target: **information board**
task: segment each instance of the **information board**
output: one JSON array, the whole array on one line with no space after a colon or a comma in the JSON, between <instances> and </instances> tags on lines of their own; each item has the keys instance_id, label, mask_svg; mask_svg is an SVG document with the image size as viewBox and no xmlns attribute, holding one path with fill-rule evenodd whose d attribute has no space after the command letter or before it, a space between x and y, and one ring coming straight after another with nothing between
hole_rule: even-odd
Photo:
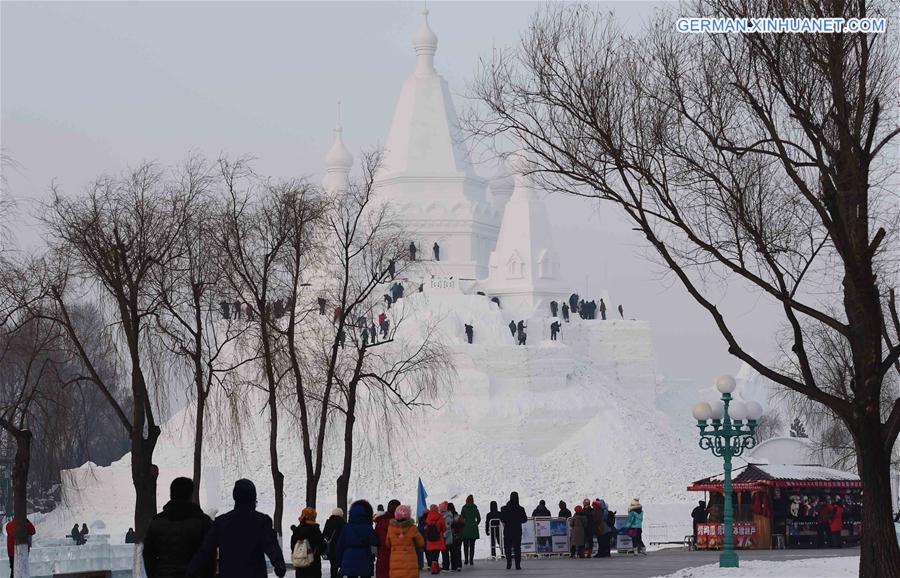
<instances>
[{"instance_id":1,"label":"information board","mask_svg":"<svg viewBox=\"0 0 900 578\"><path fill-rule=\"evenodd\" d=\"M565 519L561 518L542 517L537 519L531 518L523 525L522 554L563 554L569 552L568 529Z\"/></svg>"}]
</instances>

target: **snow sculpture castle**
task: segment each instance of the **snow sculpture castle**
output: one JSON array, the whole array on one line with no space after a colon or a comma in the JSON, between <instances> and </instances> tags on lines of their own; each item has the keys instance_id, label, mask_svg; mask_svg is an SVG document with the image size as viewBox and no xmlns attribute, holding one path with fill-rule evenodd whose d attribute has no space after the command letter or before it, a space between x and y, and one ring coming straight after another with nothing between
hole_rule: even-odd
<instances>
[{"instance_id":1,"label":"snow sculpture castle","mask_svg":"<svg viewBox=\"0 0 900 578\"><path fill-rule=\"evenodd\" d=\"M547 308L551 300L563 301L569 293L560 281L560 262L552 242L551 230L544 205L526 174L527 162L520 158L513 161L514 187L509 186L509 178L497 179L489 199L486 181L476 174L470 161L470 154L463 140L456 111L446 82L435 69L434 60L439 40L428 24L427 10L413 39L416 58L415 69L402 86L386 142L384 159L376 179L377 194L409 232L416 245L420 272L426 274L480 282L476 285L490 296L496 296L504 307L526 316L537 308ZM345 183L353 160L342 139L341 127L337 127L333 146L326 156L326 174L323 183L328 191ZM434 259L432 248L435 243L440 247L439 260Z\"/></svg>"}]
</instances>

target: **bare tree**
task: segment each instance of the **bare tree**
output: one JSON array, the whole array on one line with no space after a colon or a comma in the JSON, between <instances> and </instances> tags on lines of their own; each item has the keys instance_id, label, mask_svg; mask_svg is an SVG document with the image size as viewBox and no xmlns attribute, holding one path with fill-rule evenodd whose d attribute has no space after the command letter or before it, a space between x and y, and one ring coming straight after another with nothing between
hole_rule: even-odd
<instances>
[{"instance_id":1,"label":"bare tree","mask_svg":"<svg viewBox=\"0 0 900 578\"><path fill-rule=\"evenodd\" d=\"M242 366L256 360L253 356L237 357L233 355L241 338L249 326L248 322L230 314L232 303L224 298L224 282L221 261L216 255L215 229L219 223L211 194L217 175L204 159L194 156L181 167L177 185L184 195L198 199L186 221L182 234L176 241L175 257L167 268L155 270L161 306L155 311L159 332L165 337L170 353L183 360L190 376L191 396L194 401L193 500L199 503L201 485L203 447L207 404L213 387L234 378Z\"/></svg>"},{"instance_id":2,"label":"bare tree","mask_svg":"<svg viewBox=\"0 0 900 578\"><path fill-rule=\"evenodd\" d=\"M381 410L384 423L397 419L391 410L408 408L428 402L449 378L452 368L449 358L435 336L434 326L413 339L394 340L404 316L392 315L388 322L389 329L378 338L378 326L371 332L377 312L385 310L384 292L393 280L403 276L408 264L405 258L408 235L393 219L387 207L377 202L374 193L375 177L381 157L378 151L363 156L362 181L338 192L328 217L327 235L323 245L325 269L330 282L325 293L336 307L333 323L317 333L318 337L310 340L313 374L321 376L320 403L323 408L333 407L344 416L342 472L337 481L337 505L346 512L353 459L355 425L360 412L360 404L365 402ZM320 456L325 442L324 420L327 413L323 411L317 450Z\"/></svg>"},{"instance_id":3,"label":"bare tree","mask_svg":"<svg viewBox=\"0 0 900 578\"><path fill-rule=\"evenodd\" d=\"M36 425L49 438L56 442L66 438L70 422L70 401L58 372L59 366L65 362L66 354L63 334L57 325L39 315L34 315L31 304L40 301L39 284L34 282L34 278L39 272L30 268L15 267L8 262L0 279L0 301L4 306L0 314L0 426L15 442L16 448L13 469L13 496L15 555L14 576L29 576L29 534L27 526L29 475L32 459L32 444Z\"/></svg>"},{"instance_id":4,"label":"bare tree","mask_svg":"<svg viewBox=\"0 0 900 578\"><path fill-rule=\"evenodd\" d=\"M899 131L892 111L897 104L897 46L885 34L679 34L674 31L675 14L666 13L644 33L631 38L587 6L552 8L537 16L518 49L496 57L485 69L474 90L486 112L471 125L481 137L508 136L529 155L532 171L557 191L600 199L618 207L648 242L661 262L710 316L731 353L774 382L828 407L846 425L855 445L858 471L865 488L860 576L900 576L900 554L891 518L890 458L900 427L900 399L883 406L884 378L900 356L898 320L891 285L895 280L897 198L883 185L897 167L886 154ZM743 344L739 323L722 315L709 282L716 278L747 285L778 307L790 332L795 372L751 354ZM835 3L822 1L699 0L690 7L695 14L734 17L886 17L890 6L876 2ZM813 324L844 342L851 353L852 374L844 393L824 389L809 354L809 326Z\"/></svg>"},{"instance_id":5,"label":"bare tree","mask_svg":"<svg viewBox=\"0 0 900 578\"><path fill-rule=\"evenodd\" d=\"M162 303L154 282L154 271L169 267L175 258L196 200L195 195L171 184L163 171L150 164L143 164L118 178L101 177L80 196L66 197L54 187L52 201L44 218L50 237L58 269L72 275L59 278L50 283L50 296L55 303L53 318L65 331L83 367L82 381L98 388L130 438L132 481L136 492L135 513L136 546L135 551L135 572L139 574L141 544L152 516L156 513L157 468L153 463L153 454L160 432L155 409L156 395L163 386L155 377L148 352L154 345L153 319ZM98 371L99 360L90 354L70 310L79 292L96 292L109 307L110 317L117 332L114 342L126 364L129 380L128 395L124 403L115 397L116 386Z\"/></svg>"},{"instance_id":6,"label":"bare tree","mask_svg":"<svg viewBox=\"0 0 900 578\"><path fill-rule=\"evenodd\" d=\"M297 224L292 221L311 189L304 181L272 182L256 177L243 160L233 162L222 159L219 164L223 185L224 206L218 219L219 226L216 236L224 278L224 286L232 293L244 316L251 320L250 335L254 344L252 355L258 359L264 383L263 387L269 418L269 443L270 465L275 495L274 528L282 536L284 491L284 476L279 467L278 441L279 407L281 403L281 388L289 371L282 362L285 349L284 331L275 312L276 305L293 309L295 304L285 301L298 290L299 284L286 264L291 258L291 243L297 241Z\"/></svg>"}]
</instances>

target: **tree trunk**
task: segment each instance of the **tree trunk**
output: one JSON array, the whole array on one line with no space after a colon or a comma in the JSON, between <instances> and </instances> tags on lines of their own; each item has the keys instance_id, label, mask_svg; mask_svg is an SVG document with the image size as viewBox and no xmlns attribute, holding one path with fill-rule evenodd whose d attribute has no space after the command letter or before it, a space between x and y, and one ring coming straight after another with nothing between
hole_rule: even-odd
<instances>
[{"instance_id":1,"label":"tree trunk","mask_svg":"<svg viewBox=\"0 0 900 578\"><path fill-rule=\"evenodd\" d=\"M197 414L194 420L194 471L193 475L194 485L194 493L191 497L195 504L200 504L200 483L202 474L203 462L203 421L206 416L206 392L203 386L203 367L198 356L194 361L194 378L197 389Z\"/></svg>"},{"instance_id":2,"label":"tree trunk","mask_svg":"<svg viewBox=\"0 0 900 578\"><path fill-rule=\"evenodd\" d=\"M152 461L153 453L159 434L159 427L153 427L148 434L148 438L144 439L140 432L132 432L132 479L135 490L135 532L136 542L142 543L152 518L157 512L157 474L154 470Z\"/></svg>"},{"instance_id":3,"label":"tree trunk","mask_svg":"<svg viewBox=\"0 0 900 578\"><path fill-rule=\"evenodd\" d=\"M352 382L349 388L347 410L345 422L344 443L344 452L342 468L342 472L337 481L337 507L342 509L346 514L348 511L348 499L350 478L352 469L353 447L353 440L355 419L356 391L357 386L355 382Z\"/></svg>"},{"instance_id":4,"label":"tree trunk","mask_svg":"<svg viewBox=\"0 0 900 578\"><path fill-rule=\"evenodd\" d=\"M19 578L28 578L30 573L28 557L29 552L27 526L27 482L30 466L30 450L32 434L29 430L19 430L13 434L16 441L16 451L13 468L14 519L15 560L14 577Z\"/></svg>"},{"instance_id":5,"label":"tree trunk","mask_svg":"<svg viewBox=\"0 0 900 578\"><path fill-rule=\"evenodd\" d=\"M306 496L306 506L316 509L317 495L317 489L320 476L315 474L313 467L307 467ZM311 451L308 458L311 466Z\"/></svg>"},{"instance_id":6,"label":"tree trunk","mask_svg":"<svg viewBox=\"0 0 900 578\"><path fill-rule=\"evenodd\" d=\"M270 388L269 393L270 425L270 435L269 446L271 470L273 481L275 503L275 507L273 517L274 528L279 538L283 535L282 525L283 511L283 502L284 498L283 493L284 477L279 468L279 460L277 448L278 436L278 417L275 392L274 388Z\"/></svg>"},{"instance_id":7,"label":"tree trunk","mask_svg":"<svg viewBox=\"0 0 900 578\"><path fill-rule=\"evenodd\" d=\"M892 517L890 479L890 452L885 450L881 433L882 427L876 417L874 421L865 416L857 422L856 427L851 429L857 444L857 467L863 488L863 507L859 578L892 578L900 576L900 553Z\"/></svg>"},{"instance_id":8,"label":"tree trunk","mask_svg":"<svg viewBox=\"0 0 900 578\"><path fill-rule=\"evenodd\" d=\"M197 397L197 403L195 423L195 435L193 455L193 477L194 487L192 499L196 504L200 505L200 490L202 471L202 451L204 427L205 407L205 398L202 394Z\"/></svg>"}]
</instances>

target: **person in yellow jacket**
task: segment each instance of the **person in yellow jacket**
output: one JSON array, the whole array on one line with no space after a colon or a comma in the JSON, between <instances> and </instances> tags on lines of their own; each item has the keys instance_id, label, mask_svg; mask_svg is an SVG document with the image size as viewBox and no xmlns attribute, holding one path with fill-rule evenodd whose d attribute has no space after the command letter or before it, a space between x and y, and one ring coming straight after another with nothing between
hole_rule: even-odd
<instances>
[{"instance_id":1,"label":"person in yellow jacket","mask_svg":"<svg viewBox=\"0 0 900 578\"><path fill-rule=\"evenodd\" d=\"M410 507L406 505L399 505L395 511L387 532L386 543L390 551L389 578L419 578L419 564L416 549L424 547L425 541L411 517Z\"/></svg>"}]
</instances>

